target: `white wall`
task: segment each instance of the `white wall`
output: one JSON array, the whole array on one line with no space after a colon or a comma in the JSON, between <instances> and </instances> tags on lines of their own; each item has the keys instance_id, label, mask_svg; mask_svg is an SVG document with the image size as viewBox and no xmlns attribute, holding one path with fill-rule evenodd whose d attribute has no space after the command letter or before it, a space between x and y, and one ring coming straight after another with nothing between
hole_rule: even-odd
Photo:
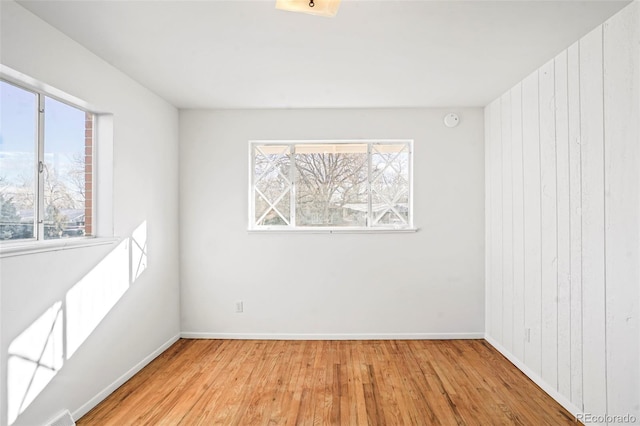
<instances>
[{"instance_id":1,"label":"white wall","mask_svg":"<svg viewBox=\"0 0 640 426\"><path fill-rule=\"evenodd\" d=\"M640 423L640 328L638 319L640 296L640 71L640 3L636 1L557 56L485 108L486 150L486 202L487 222L486 245L486 330L489 341L574 413L583 412L598 415L634 415Z\"/></svg>"},{"instance_id":2,"label":"white wall","mask_svg":"<svg viewBox=\"0 0 640 426\"><path fill-rule=\"evenodd\" d=\"M447 110L422 109L390 110L270 110L180 111L180 163L182 332L186 336L273 337L428 337L461 335L481 337L484 328L483 239L483 126L481 109L461 109L461 125L452 129L444 127L442 120ZM414 139L414 213L418 233L386 234L251 234L247 232L248 176L248 141L254 139L326 139L377 138ZM235 300L244 300L244 314L233 313Z\"/></svg>"},{"instance_id":3,"label":"white wall","mask_svg":"<svg viewBox=\"0 0 640 426\"><path fill-rule=\"evenodd\" d=\"M179 334L178 243L178 115L177 110L14 2L1 1L0 62L5 65L96 106L100 111L114 113L114 174L113 195L115 235L122 238L123 242L109 245L5 258L1 259L1 334L0 349L1 373L0 424L7 424L8 401L24 395L7 395L17 390L7 385L8 363L18 362L9 356L9 348L52 305L62 301L65 314L64 335L66 355L62 367L44 389L17 419L14 425L34 425L43 423L64 408L80 414L92 405L92 399L113 383ZM95 328L101 318L94 318L106 299L115 295L115 304ZM82 344L74 353L69 346L72 339L77 343L80 335ZM43 340L35 340L36 354L42 350ZM146 257L135 244L144 245L146 239ZM74 304L80 299L84 311ZM146 263L146 269L137 267L139 262Z\"/></svg>"}]
</instances>

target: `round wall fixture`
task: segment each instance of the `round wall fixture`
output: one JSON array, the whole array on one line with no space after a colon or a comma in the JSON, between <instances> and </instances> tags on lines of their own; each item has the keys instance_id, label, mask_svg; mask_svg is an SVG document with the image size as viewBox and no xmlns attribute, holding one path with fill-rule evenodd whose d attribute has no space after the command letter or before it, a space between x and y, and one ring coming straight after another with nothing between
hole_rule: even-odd
<instances>
[{"instance_id":1,"label":"round wall fixture","mask_svg":"<svg viewBox=\"0 0 640 426\"><path fill-rule=\"evenodd\" d=\"M460 119L458 115L454 113L448 113L444 118L444 124L448 127L453 128L451 127L456 127L459 123Z\"/></svg>"}]
</instances>

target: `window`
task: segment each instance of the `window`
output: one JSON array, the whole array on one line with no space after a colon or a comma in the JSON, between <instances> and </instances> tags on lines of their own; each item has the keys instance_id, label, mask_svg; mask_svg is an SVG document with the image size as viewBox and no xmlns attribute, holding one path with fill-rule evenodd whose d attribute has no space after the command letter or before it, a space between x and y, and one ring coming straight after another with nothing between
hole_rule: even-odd
<instances>
[{"instance_id":1,"label":"window","mask_svg":"<svg viewBox=\"0 0 640 426\"><path fill-rule=\"evenodd\" d=\"M370 142L354 141L298 142L254 141L250 144L251 183L249 229L322 229L349 230L372 229L412 229L412 141L380 141Z\"/></svg>"},{"instance_id":2,"label":"window","mask_svg":"<svg viewBox=\"0 0 640 426\"><path fill-rule=\"evenodd\" d=\"M93 213L93 114L35 91L29 90L0 80L0 240L49 240L92 235Z\"/></svg>"}]
</instances>

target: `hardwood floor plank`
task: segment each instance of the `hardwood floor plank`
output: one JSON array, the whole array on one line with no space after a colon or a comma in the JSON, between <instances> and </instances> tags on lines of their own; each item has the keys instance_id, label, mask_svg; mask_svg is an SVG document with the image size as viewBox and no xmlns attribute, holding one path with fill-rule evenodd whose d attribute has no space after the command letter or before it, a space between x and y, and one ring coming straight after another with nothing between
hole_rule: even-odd
<instances>
[{"instance_id":1,"label":"hardwood floor plank","mask_svg":"<svg viewBox=\"0 0 640 426\"><path fill-rule=\"evenodd\" d=\"M410 341L301 341L191 340L182 338L77 422L78 426L175 425L426 425L549 425L575 424L573 417L484 340Z\"/></svg>"}]
</instances>

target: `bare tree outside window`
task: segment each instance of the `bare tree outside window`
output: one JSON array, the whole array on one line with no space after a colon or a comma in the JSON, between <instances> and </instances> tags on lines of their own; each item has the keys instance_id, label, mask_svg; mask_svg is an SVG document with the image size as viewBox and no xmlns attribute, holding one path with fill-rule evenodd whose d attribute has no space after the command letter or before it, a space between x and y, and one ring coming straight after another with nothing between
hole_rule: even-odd
<instances>
[{"instance_id":1,"label":"bare tree outside window","mask_svg":"<svg viewBox=\"0 0 640 426\"><path fill-rule=\"evenodd\" d=\"M367 145L352 145L341 147L343 152L331 152L336 150L336 145L302 146L296 146L295 167L297 173L296 186L296 223L301 226L366 226L367 190L366 186L368 174Z\"/></svg>"}]
</instances>

